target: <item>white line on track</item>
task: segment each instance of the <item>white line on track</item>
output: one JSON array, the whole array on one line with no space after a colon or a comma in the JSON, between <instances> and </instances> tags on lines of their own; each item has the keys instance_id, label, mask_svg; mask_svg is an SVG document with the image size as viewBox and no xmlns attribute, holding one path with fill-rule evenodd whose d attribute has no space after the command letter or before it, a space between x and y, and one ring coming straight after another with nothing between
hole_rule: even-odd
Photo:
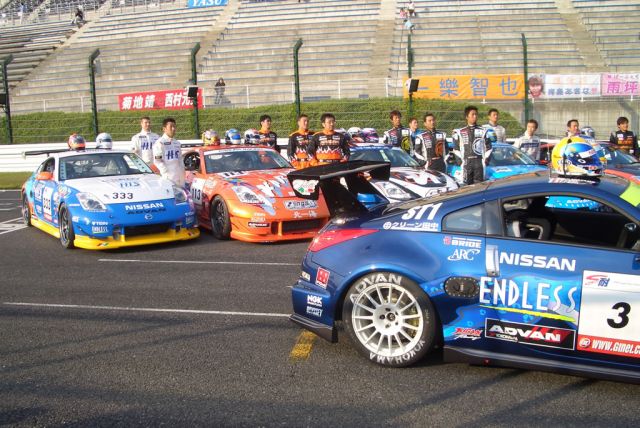
<instances>
[{"instance_id":1,"label":"white line on track","mask_svg":"<svg viewBox=\"0 0 640 428\"><path fill-rule=\"evenodd\" d=\"M248 312L234 311L221 311L203 310L181 309L149 308L106 306L80 305L62 304L29 303L27 302L3 302L4 305L12 306L35 307L74 309L90 309L95 310L118 311L141 312L170 313L200 314L211 315L245 316L262 317L289 317L289 314L273 313Z\"/></svg>"},{"instance_id":2,"label":"white line on track","mask_svg":"<svg viewBox=\"0 0 640 428\"><path fill-rule=\"evenodd\" d=\"M8 223L13 222L17 220L22 220L22 217L18 217L16 218L4 221L1 221L0 224Z\"/></svg>"},{"instance_id":3,"label":"white line on track","mask_svg":"<svg viewBox=\"0 0 640 428\"><path fill-rule=\"evenodd\" d=\"M235 265L250 265L273 266L300 266L300 263L263 262L245 262L223 261L208 261L186 260L150 260L128 259L100 259L97 261L104 262L136 263L154 263L165 264L169 263L182 264L212 264Z\"/></svg>"}]
</instances>

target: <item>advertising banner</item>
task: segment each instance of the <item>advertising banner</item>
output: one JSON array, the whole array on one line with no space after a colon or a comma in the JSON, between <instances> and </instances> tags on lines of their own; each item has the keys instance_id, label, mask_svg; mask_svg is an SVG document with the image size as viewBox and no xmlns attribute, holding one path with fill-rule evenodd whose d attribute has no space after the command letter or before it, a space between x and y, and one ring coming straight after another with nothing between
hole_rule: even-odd
<instances>
[{"instance_id":1,"label":"advertising banner","mask_svg":"<svg viewBox=\"0 0 640 428\"><path fill-rule=\"evenodd\" d=\"M529 96L534 99L569 99L574 98L597 97L601 95L601 74L595 74L567 75L549 74L529 75L528 81L529 85Z\"/></svg>"},{"instance_id":2,"label":"advertising banner","mask_svg":"<svg viewBox=\"0 0 640 428\"><path fill-rule=\"evenodd\" d=\"M418 91L413 93L413 98L459 100L480 100L484 99L499 100L523 99L524 95L524 77L520 74L506 74L498 75L477 74L473 75L456 75L426 76L412 77L419 80ZM408 87L410 80L406 78L404 88L404 97L408 98Z\"/></svg>"},{"instance_id":3,"label":"advertising banner","mask_svg":"<svg viewBox=\"0 0 640 428\"><path fill-rule=\"evenodd\" d=\"M229 0L188 0L187 8L197 8L217 6L223 6L227 5L228 1Z\"/></svg>"},{"instance_id":4,"label":"advertising banner","mask_svg":"<svg viewBox=\"0 0 640 428\"><path fill-rule=\"evenodd\" d=\"M193 108L193 104L192 99L188 98L186 89L173 90L119 94L118 99L120 111L141 110L166 109L176 110ZM199 109L203 106L203 89L199 87L197 96Z\"/></svg>"},{"instance_id":5,"label":"advertising banner","mask_svg":"<svg viewBox=\"0 0 640 428\"><path fill-rule=\"evenodd\" d=\"M636 96L640 95L640 88L639 81L640 73L621 74L605 73L602 76L601 80L602 96Z\"/></svg>"}]
</instances>

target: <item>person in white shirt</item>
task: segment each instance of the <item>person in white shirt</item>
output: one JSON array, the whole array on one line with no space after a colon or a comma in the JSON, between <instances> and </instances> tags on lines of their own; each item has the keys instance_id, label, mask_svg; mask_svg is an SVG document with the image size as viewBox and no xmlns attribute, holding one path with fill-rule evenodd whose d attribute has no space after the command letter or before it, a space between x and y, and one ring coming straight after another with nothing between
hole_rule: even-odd
<instances>
[{"instance_id":1,"label":"person in white shirt","mask_svg":"<svg viewBox=\"0 0 640 428\"><path fill-rule=\"evenodd\" d=\"M497 109L493 108L489 110L488 115L489 123L482 126L486 129L491 129L494 131L496 138L495 142L500 143L506 143L506 132L505 128L498 124L499 114Z\"/></svg>"},{"instance_id":2,"label":"person in white shirt","mask_svg":"<svg viewBox=\"0 0 640 428\"><path fill-rule=\"evenodd\" d=\"M163 134L153 145L154 164L158 169L162 177L170 180L179 187L184 187L185 183L185 171L181 156L181 146L179 141L174 138L176 130L176 123L174 118L167 118L163 120Z\"/></svg>"},{"instance_id":3,"label":"person in white shirt","mask_svg":"<svg viewBox=\"0 0 640 428\"><path fill-rule=\"evenodd\" d=\"M520 137L516 139L514 143L514 147L518 148L524 152L535 161L540 161L540 139L535 133L538 128L538 123L535 119L530 119L527 123L527 127L525 133Z\"/></svg>"},{"instance_id":4,"label":"person in white shirt","mask_svg":"<svg viewBox=\"0 0 640 428\"><path fill-rule=\"evenodd\" d=\"M146 116L141 118L141 132L133 136L131 140L132 144L132 151L143 159L143 161L150 165L153 163L153 149L152 149L154 142L160 137L151 131L151 122L149 117Z\"/></svg>"}]
</instances>

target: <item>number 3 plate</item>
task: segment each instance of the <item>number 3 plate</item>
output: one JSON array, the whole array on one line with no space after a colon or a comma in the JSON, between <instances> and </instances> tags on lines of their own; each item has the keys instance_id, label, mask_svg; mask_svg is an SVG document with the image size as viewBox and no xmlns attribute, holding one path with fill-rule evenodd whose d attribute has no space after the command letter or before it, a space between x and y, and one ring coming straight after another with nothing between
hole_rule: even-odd
<instances>
[{"instance_id":1,"label":"number 3 plate","mask_svg":"<svg viewBox=\"0 0 640 428\"><path fill-rule=\"evenodd\" d=\"M638 358L640 358L640 276L615 273L588 271L584 271L583 277L582 296L577 350Z\"/></svg>"}]
</instances>

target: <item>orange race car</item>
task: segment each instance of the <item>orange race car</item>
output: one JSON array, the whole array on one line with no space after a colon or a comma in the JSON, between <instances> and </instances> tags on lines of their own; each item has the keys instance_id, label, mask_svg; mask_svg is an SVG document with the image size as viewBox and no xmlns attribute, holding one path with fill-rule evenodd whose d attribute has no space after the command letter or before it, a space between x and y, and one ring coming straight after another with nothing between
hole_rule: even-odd
<instances>
[{"instance_id":1,"label":"orange race car","mask_svg":"<svg viewBox=\"0 0 640 428\"><path fill-rule=\"evenodd\" d=\"M296 197L287 178L287 173L293 170L292 165L275 150L261 146L235 145L197 147L185 152L183 157L185 166L186 182L193 198L200 226L210 229L217 239L227 239L231 238L251 242L267 242L313 238L318 230L327 223L329 216L328 208L321 197L317 202Z\"/></svg>"}]
</instances>

